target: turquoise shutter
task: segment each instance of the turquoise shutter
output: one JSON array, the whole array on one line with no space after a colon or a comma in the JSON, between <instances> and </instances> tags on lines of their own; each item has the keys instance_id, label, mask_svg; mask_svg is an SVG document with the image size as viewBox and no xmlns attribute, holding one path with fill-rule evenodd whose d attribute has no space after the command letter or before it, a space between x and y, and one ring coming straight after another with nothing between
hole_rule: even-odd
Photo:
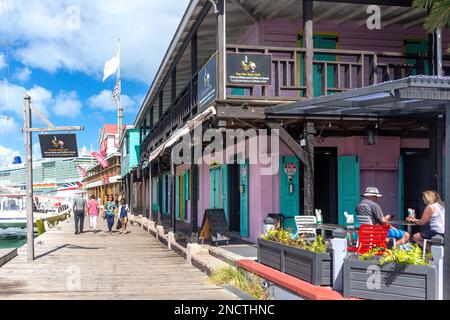
<instances>
[{"instance_id":1,"label":"turquoise shutter","mask_svg":"<svg viewBox=\"0 0 450 320\"><path fill-rule=\"evenodd\" d=\"M249 170L248 159L245 164L240 164L240 185L243 189L240 194L240 235L245 238L249 237Z\"/></svg>"},{"instance_id":2,"label":"turquoise shutter","mask_svg":"<svg viewBox=\"0 0 450 320\"><path fill-rule=\"evenodd\" d=\"M404 220L405 209L404 206L404 157L400 155L399 162L399 177L398 186L399 184L398 193L398 204L399 220Z\"/></svg>"},{"instance_id":3,"label":"turquoise shutter","mask_svg":"<svg viewBox=\"0 0 450 320\"><path fill-rule=\"evenodd\" d=\"M222 203L222 208L224 209L227 221L228 222L229 221L228 206L228 166L225 164L221 166L221 175L222 189L221 187L222 195L221 199Z\"/></svg>"},{"instance_id":4,"label":"turquoise shutter","mask_svg":"<svg viewBox=\"0 0 450 320\"><path fill-rule=\"evenodd\" d=\"M284 225L285 229L291 228L294 233L296 230L294 216L300 215L300 186L299 175L300 177L299 159L294 156L283 156L280 160L280 211L285 217L285 221ZM289 177L285 171L285 165L289 165L294 164L296 167L296 171L292 177L292 181L289 183ZM291 193L288 186L292 183L293 185L293 192Z\"/></svg>"},{"instance_id":5,"label":"turquoise shutter","mask_svg":"<svg viewBox=\"0 0 450 320\"><path fill-rule=\"evenodd\" d=\"M213 208L218 208L219 206L219 173L220 167L215 167L210 169L210 207Z\"/></svg>"},{"instance_id":6,"label":"turquoise shutter","mask_svg":"<svg viewBox=\"0 0 450 320\"><path fill-rule=\"evenodd\" d=\"M175 210L177 219L180 219L180 177L178 176L176 176L176 190L175 188L176 195Z\"/></svg>"},{"instance_id":7,"label":"turquoise shutter","mask_svg":"<svg viewBox=\"0 0 450 320\"><path fill-rule=\"evenodd\" d=\"M165 187L166 179L165 175L163 175L162 178L162 213L165 214L166 212L166 205L165 201L166 193Z\"/></svg>"},{"instance_id":8,"label":"turquoise shutter","mask_svg":"<svg viewBox=\"0 0 450 320\"><path fill-rule=\"evenodd\" d=\"M355 214L355 210L360 200L360 168L359 161L357 156L344 156L338 158L338 220L340 225L345 225L346 223L344 215L344 211L346 211L350 214Z\"/></svg>"}]
</instances>

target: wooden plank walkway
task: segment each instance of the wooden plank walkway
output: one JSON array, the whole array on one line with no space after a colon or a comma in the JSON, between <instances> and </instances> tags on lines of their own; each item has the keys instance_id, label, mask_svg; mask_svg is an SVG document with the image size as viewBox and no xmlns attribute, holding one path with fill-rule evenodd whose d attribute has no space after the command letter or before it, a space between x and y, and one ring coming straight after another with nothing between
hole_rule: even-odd
<instances>
[{"instance_id":1,"label":"wooden plank walkway","mask_svg":"<svg viewBox=\"0 0 450 320\"><path fill-rule=\"evenodd\" d=\"M123 235L116 233L110 234L104 231L86 232L80 235L75 235L73 218L70 218L36 239L36 261L29 263L26 259L26 247L20 248L16 258L0 268L0 299L162 299L195 299L199 300L234 299L236 297L224 289L210 283L207 276L189 264L182 258L162 245L158 240L150 236L137 226L129 226L130 233ZM99 230L107 230L105 221L99 217ZM85 226L89 224L85 219Z\"/></svg>"}]
</instances>

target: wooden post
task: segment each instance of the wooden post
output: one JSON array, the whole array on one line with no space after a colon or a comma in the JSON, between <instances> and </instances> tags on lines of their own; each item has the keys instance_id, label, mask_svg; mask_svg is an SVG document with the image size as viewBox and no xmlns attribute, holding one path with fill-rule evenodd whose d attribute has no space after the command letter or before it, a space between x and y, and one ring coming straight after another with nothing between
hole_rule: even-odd
<instances>
[{"instance_id":1,"label":"wooden post","mask_svg":"<svg viewBox=\"0 0 450 320\"><path fill-rule=\"evenodd\" d=\"M314 215L314 140L315 128L313 122L307 122L304 131L306 139L307 165L305 165L304 180L304 215Z\"/></svg>"},{"instance_id":2,"label":"wooden post","mask_svg":"<svg viewBox=\"0 0 450 320\"><path fill-rule=\"evenodd\" d=\"M429 146L430 144L429 151L429 188L433 190L437 190L437 159L438 149L437 134L437 130L436 126L437 124L437 120L431 120L429 123Z\"/></svg>"},{"instance_id":3,"label":"wooden post","mask_svg":"<svg viewBox=\"0 0 450 320\"><path fill-rule=\"evenodd\" d=\"M218 99L222 100L226 100L226 0L218 0L218 4L217 6L218 10L217 19L217 77L218 93L217 95Z\"/></svg>"},{"instance_id":4,"label":"wooden post","mask_svg":"<svg viewBox=\"0 0 450 320\"><path fill-rule=\"evenodd\" d=\"M314 95L313 69L313 1L309 0L303 0L303 12L304 34L304 47L306 48L305 61L305 68L306 90L306 94L307 98L312 98Z\"/></svg>"},{"instance_id":5,"label":"wooden post","mask_svg":"<svg viewBox=\"0 0 450 320\"><path fill-rule=\"evenodd\" d=\"M193 234L198 233L198 200L199 194L198 196L199 173L198 175L199 168L194 157L195 151L194 144L191 149L191 154L190 177L189 181L190 187L190 203L191 225L191 230Z\"/></svg>"},{"instance_id":6,"label":"wooden post","mask_svg":"<svg viewBox=\"0 0 450 320\"><path fill-rule=\"evenodd\" d=\"M442 195L443 187L443 181L442 177L443 171L443 164L444 158L443 160L444 144L445 133L444 130L445 130L444 123L442 118L438 118L436 122L437 140L437 144L436 148L437 156L436 170L437 178L437 192Z\"/></svg>"},{"instance_id":7,"label":"wooden post","mask_svg":"<svg viewBox=\"0 0 450 320\"><path fill-rule=\"evenodd\" d=\"M33 181L32 158L32 133L26 130L32 128L31 103L31 97L27 95L24 98L24 137L26 177L26 202L27 224L27 261L34 261L34 230L33 207Z\"/></svg>"},{"instance_id":8,"label":"wooden post","mask_svg":"<svg viewBox=\"0 0 450 320\"><path fill-rule=\"evenodd\" d=\"M444 238L444 273L443 281L444 289L444 300L450 300L450 235L450 223L448 223L450 220L450 210L445 210L445 219L447 223L445 223ZM450 103L447 103L446 112L445 139L445 168L446 166L445 175L445 198L447 202L450 198L450 134Z\"/></svg>"},{"instance_id":9,"label":"wooden post","mask_svg":"<svg viewBox=\"0 0 450 320\"><path fill-rule=\"evenodd\" d=\"M158 159L158 202L158 225L162 225L162 173L160 157Z\"/></svg>"}]
</instances>

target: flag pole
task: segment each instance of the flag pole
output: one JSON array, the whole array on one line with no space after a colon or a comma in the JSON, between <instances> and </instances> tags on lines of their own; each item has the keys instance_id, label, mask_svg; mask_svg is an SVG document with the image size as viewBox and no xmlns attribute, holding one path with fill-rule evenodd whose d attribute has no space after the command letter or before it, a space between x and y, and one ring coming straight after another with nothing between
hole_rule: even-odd
<instances>
[{"instance_id":1,"label":"flag pole","mask_svg":"<svg viewBox=\"0 0 450 320\"><path fill-rule=\"evenodd\" d=\"M120 139L122 135L123 112L123 108L121 104L121 95L119 92L118 101L118 137L117 141L120 141ZM117 75L117 82L121 81L120 70L121 66L120 65L121 46L120 41L120 37L118 41L119 59L119 63ZM121 87L121 82L120 85Z\"/></svg>"}]
</instances>

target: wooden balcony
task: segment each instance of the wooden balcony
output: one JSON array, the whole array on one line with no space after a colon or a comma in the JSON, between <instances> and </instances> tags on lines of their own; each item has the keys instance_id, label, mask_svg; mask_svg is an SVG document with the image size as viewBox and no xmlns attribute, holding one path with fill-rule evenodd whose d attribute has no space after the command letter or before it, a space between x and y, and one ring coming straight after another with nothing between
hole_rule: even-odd
<instances>
[{"instance_id":1,"label":"wooden balcony","mask_svg":"<svg viewBox=\"0 0 450 320\"><path fill-rule=\"evenodd\" d=\"M326 95L362 87L419 74L430 74L429 61L426 56L416 55L406 55L401 52L386 52L328 49L314 49L313 66L313 87L314 96ZM227 85L227 101L231 104L235 101L238 105L241 101L256 102L269 106L281 103L306 99L306 90L305 59L306 49L300 48L257 46L239 45L227 45L228 52L243 53L259 53L272 55L272 84L264 86L257 85L251 86L239 86ZM156 147L164 141L178 128L182 127L187 119L198 112L197 108L198 100L197 93L198 77L197 73L185 87L166 111L153 126L141 145L141 156ZM450 76L450 56L444 56L444 73Z\"/></svg>"},{"instance_id":2,"label":"wooden balcony","mask_svg":"<svg viewBox=\"0 0 450 320\"><path fill-rule=\"evenodd\" d=\"M386 52L328 49L314 49L313 67L314 89L314 95L318 96L330 94L367 86L383 82L420 74L430 74L428 65L429 61L426 56L418 55L406 55L400 52ZM272 86L227 86L228 90L227 99L270 100L290 101L302 99L306 97L305 66L305 60L306 48L299 48L235 45L227 45L228 52L243 53L256 53L272 55ZM444 73L450 75L450 56L446 56L444 63ZM239 95L233 95L231 88L241 88Z\"/></svg>"}]
</instances>

